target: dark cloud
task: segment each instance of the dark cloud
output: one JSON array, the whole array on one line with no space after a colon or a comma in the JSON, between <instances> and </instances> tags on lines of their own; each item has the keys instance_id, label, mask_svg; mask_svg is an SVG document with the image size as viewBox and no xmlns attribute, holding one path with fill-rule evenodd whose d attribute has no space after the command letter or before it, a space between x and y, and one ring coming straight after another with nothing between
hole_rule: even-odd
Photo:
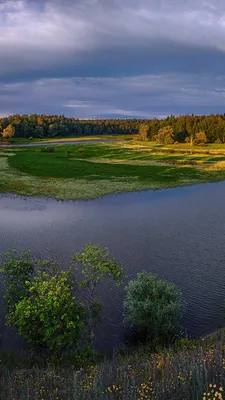
<instances>
[{"instance_id":1,"label":"dark cloud","mask_svg":"<svg viewBox=\"0 0 225 400\"><path fill-rule=\"evenodd\" d=\"M171 73L167 74L144 75L128 77L100 78L75 78L43 79L36 81L25 82L3 85L0 90L0 104L4 104L3 112L14 113L45 113L49 114L56 113L83 118L108 117L139 117L143 118L158 117L162 118L170 114L195 113L223 113L225 97L225 75L218 76L205 74L177 74Z\"/></svg>"},{"instance_id":2,"label":"dark cloud","mask_svg":"<svg viewBox=\"0 0 225 400\"><path fill-rule=\"evenodd\" d=\"M177 113L222 112L224 104L225 25L225 1L216 0L73 0L36 1L32 0L0 1L0 52L1 56L0 71L0 114L16 112L30 112L63 113L83 117L99 115L150 116Z\"/></svg>"}]
</instances>

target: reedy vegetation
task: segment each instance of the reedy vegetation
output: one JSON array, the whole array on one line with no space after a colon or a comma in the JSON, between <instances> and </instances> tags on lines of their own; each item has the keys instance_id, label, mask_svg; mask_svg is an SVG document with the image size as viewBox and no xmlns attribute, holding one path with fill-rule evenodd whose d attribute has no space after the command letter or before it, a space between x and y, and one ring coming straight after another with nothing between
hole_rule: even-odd
<instances>
[{"instance_id":1,"label":"reedy vegetation","mask_svg":"<svg viewBox=\"0 0 225 400\"><path fill-rule=\"evenodd\" d=\"M225 334L223 330L215 336L195 341L182 340L169 349L153 352L147 348L140 347L127 354L115 354L113 360L91 365L85 369L77 371L72 368L59 369L55 368L19 368L11 370L0 366L0 395L6 400L84 400L106 400L115 399L140 400L144 399L153 400L208 400L225 399L224 391L225 385Z\"/></svg>"}]
</instances>

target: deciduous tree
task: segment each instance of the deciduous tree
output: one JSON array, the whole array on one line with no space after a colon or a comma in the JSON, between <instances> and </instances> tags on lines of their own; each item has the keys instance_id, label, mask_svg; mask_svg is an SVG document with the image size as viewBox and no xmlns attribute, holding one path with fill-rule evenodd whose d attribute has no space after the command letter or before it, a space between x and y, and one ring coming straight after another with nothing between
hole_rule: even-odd
<instances>
[{"instance_id":1,"label":"deciduous tree","mask_svg":"<svg viewBox=\"0 0 225 400\"><path fill-rule=\"evenodd\" d=\"M140 125L139 132L140 138L142 141L146 141L148 140L149 128L148 124L144 123Z\"/></svg>"},{"instance_id":2,"label":"deciduous tree","mask_svg":"<svg viewBox=\"0 0 225 400\"><path fill-rule=\"evenodd\" d=\"M15 133L15 129L13 125L9 124L11 125L9 125L4 129L2 133L2 137L8 139L13 137Z\"/></svg>"},{"instance_id":3,"label":"deciduous tree","mask_svg":"<svg viewBox=\"0 0 225 400\"><path fill-rule=\"evenodd\" d=\"M159 129L159 130L156 136L155 134L155 139L157 143L162 144L173 144L175 140L174 137L174 128L173 130L172 126L166 126L166 127Z\"/></svg>"},{"instance_id":4,"label":"deciduous tree","mask_svg":"<svg viewBox=\"0 0 225 400\"><path fill-rule=\"evenodd\" d=\"M108 249L98 244L87 243L81 252L74 252L72 259L72 266L77 273L81 273L81 278L78 285L85 290L85 299L87 314L87 323L89 336L93 337L94 333L93 332L99 317L102 305L99 299L96 295L96 289L98 285L108 279L109 280L119 286L123 278L123 270L111 256Z\"/></svg>"}]
</instances>

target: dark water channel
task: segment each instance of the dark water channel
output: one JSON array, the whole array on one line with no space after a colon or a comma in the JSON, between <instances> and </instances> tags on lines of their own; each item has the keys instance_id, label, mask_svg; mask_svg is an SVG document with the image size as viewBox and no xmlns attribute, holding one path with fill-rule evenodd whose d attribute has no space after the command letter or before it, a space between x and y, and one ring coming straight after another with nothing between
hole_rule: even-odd
<instances>
[{"instance_id":1,"label":"dark water channel","mask_svg":"<svg viewBox=\"0 0 225 400\"><path fill-rule=\"evenodd\" d=\"M122 265L131 279L141 270L156 272L159 277L172 281L179 286L187 303L187 307L184 325L190 335L198 336L212 332L223 324L223 304L225 300L225 182L214 184L207 184L190 187L107 196L101 199L86 201L59 201L41 198L28 198L0 195L0 251L4 252L13 247L21 252L26 249L31 249L36 256L46 257L53 256L62 261L69 261L72 250L80 250L88 240L108 246L112 254ZM104 321L98 334L99 348L107 350L119 344L123 333L122 320L122 312L123 292L122 288L112 290L104 288L100 292L105 306ZM19 349L20 343L11 331L2 328L1 347L8 350Z\"/></svg>"}]
</instances>

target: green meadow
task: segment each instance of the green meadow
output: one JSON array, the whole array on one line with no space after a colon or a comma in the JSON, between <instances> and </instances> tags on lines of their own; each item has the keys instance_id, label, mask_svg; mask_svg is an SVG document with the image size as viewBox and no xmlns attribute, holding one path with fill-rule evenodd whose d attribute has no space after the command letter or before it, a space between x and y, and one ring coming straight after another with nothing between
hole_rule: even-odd
<instances>
[{"instance_id":1,"label":"green meadow","mask_svg":"<svg viewBox=\"0 0 225 400\"><path fill-rule=\"evenodd\" d=\"M58 199L88 199L100 197L107 194L182 186L208 182L215 182L225 179L225 145L191 146L187 144L171 145L157 145L152 142L144 142L132 141L124 142L118 141L105 143L58 145L52 146L50 150L46 147L33 147L4 148L0 149L0 191L22 195L45 196L54 197Z\"/></svg>"}]
</instances>

